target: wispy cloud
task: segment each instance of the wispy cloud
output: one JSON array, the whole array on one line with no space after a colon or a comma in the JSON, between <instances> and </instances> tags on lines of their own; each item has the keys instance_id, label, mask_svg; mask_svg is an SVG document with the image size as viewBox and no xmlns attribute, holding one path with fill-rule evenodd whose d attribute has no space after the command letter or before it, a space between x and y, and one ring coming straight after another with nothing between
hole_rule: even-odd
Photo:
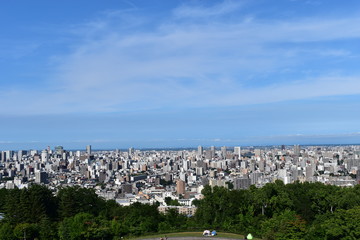
<instances>
[{"instance_id":1,"label":"wispy cloud","mask_svg":"<svg viewBox=\"0 0 360 240\"><path fill-rule=\"evenodd\" d=\"M251 89L239 88L237 93L230 94L225 97L210 102L211 104L218 105L237 105L267 103L291 100L297 100L328 96L345 95L360 94L360 76L355 76L351 77L345 76L339 76L335 77L327 76L309 79L302 79L302 81L289 81L288 83L280 84L275 84L263 87L256 88Z\"/></svg>"},{"instance_id":2,"label":"wispy cloud","mask_svg":"<svg viewBox=\"0 0 360 240\"><path fill-rule=\"evenodd\" d=\"M19 40L16 43L12 40L4 40L4 39L0 41L0 60L8 60L6 61L13 60L17 60L34 52L40 47L40 44L35 42L31 43Z\"/></svg>"},{"instance_id":3,"label":"wispy cloud","mask_svg":"<svg viewBox=\"0 0 360 240\"><path fill-rule=\"evenodd\" d=\"M210 7L204 6L184 4L181 6L173 10L173 13L176 18L203 18L210 17L219 16L233 12L239 9L243 3L240 1L227 0L227 1L220 2L217 4Z\"/></svg>"},{"instance_id":4,"label":"wispy cloud","mask_svg":"<svg viewBox=\"0 0 360 240\"><path fill-rule=\"evenodd\" d=\"M200 139L178 139L175 141L181 142L190 143L194 145L197 144L208 146L212 145L217 146L222 145L227 146L246 145L244 146L255 145L268 145L285 144L283 143L292 144L331 144L354 144L358 143L360 138L360 134L355 132L356 133L330 134L304 134L282 135L253 136L248 136L240 138L232 138L222 139L218 138L214 139L208 139L204 138Z\"/></svg>"},{"instance_id":5,"label":"wispy cloud","mask_svg":"<svg viewBox=\"0 0 360 240\"><path fill-rule=\"evenodd\" d=\"M319 70L313 75L304 74L304 70L312 71L312 65L317 59L317 64L325 64L332 59L329 56L345 60L350 57L357 59L356 55L344 46L328 44L333 41L351 40L360 38L360 30L353 27L360 24L360 18L350 16L343 18L311 18L282 21L270 19L266 21L254 18L250 21L244 21L248 15L240 15L231 23L215 18L211 23L182 21L182 18L211 17L220 16L239 9L241 4L234 1L225 1L212 6L197 6L183 5L175 9L170 17L152 26L151 30L141 28L146 21L138 16L136 9L126 12L111 11L92 21L72 26L72 32L81 33L75 37L84 36L72 48L71 54L57 56L59 64L49 80L47 87L29 93L26 89L0 90L1 102L5 112L41 113L46 112L106 112L127 111L133 109L167 108L220 105L229 106L313 98L322 96L360 94L360 72L348 71L345 65L341 65L336 69ZM131 19L140 19L130 26ZM282 75L285 68L290 74ZM315 41L319 44L307 46ZM328 45L322 48L321 43ZM281 81L277 78L287 78Z\"/></svg>"}]
</instances>

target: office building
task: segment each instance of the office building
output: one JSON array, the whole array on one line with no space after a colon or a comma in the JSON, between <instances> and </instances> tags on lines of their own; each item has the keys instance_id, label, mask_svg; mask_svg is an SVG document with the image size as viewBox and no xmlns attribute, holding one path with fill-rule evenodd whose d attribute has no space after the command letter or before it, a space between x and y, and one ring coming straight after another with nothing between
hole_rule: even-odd
<instances>
[{"instance_id":1,"label":"office building","mask_svg":"<svg viewBox=\"0 0 360 240\"><path fill-rule=\"evenodd\" d=\"M181 194L185 194L185 181L181 180L178 180L176 183L176 190L178 195Z\"/></svg>"},{"instance_id":2,"label":"office building","mask_svg":"<svg viewBox=\"0 0 360 240\"><path fill-rule=\"evenodd\" d=\"M86 147L86 151L87 155L91 155L91 145L87 145Z\"/></svg>"},{"instance_id":3,"label":"office building","mask_svg":"<svg viewBox=\"0 0 360 240\"><path fill-rule=\"evenodd\" d=\"M198 156L202 156L203 154L203 147L202 146L198 146Z\"/></svg>"}]
</instances>

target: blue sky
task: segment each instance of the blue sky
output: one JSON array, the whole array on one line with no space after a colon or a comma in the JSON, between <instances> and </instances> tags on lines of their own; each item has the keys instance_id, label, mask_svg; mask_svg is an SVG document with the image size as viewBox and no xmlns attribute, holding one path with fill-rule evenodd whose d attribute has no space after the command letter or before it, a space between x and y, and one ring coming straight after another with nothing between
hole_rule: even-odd
<instances>
[{"instance_id":1,"label":"blue sky","mask_svg":"<svg viewBox=\"0 0 360 240\"><path fill-rule=\"evenodd\" d=\"M83 148L90 143L94 148L161 147L217 146L297 144L360 143L360 65L360 1L280 0L276 1L260 0L188 1L168 0L50 1L29 1L14 1L3 3L0 9L0 72L0 150L27 148L43 149L47 146L62 145L67 148Z\"/></svg>"}]
</instances>

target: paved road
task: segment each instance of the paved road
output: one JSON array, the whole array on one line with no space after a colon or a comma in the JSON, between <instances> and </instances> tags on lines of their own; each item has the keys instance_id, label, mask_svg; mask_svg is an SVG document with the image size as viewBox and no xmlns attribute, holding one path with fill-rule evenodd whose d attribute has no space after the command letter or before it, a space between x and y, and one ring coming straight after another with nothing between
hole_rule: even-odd
<instances>
[{"instance_id":1,"label":"paved road","mask_svg":"<svg viewBox=\"0 0 360 240\"><path fill-rule=\"evenodd\" d=\"M243 239L236 239L226 238L210 237L169 237L166 239L171 240L194 240L192 239L197 240L245 240ZM143 240L160 240L160 238L148 238L146 239L140 239Z\"/></svg>"}]
</instances>

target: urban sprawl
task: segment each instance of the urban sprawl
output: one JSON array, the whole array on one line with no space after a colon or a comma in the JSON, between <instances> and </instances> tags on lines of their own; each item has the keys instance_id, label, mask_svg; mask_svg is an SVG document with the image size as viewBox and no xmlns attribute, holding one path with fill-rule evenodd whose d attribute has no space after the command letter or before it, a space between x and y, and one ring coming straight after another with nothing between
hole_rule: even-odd
<instances>
[{"instance_id":1,"label":"urban sprawl","mask_svg":"<svg viewBox=\"0 0 360 240\"><path fill-rule=\"evenodd\" d=\"M0 188L26 188L33 184L45 184L56 193L60 187L77 186L94 189L98 195L106 199L113 199L121 205L126 206L136 202L152 204L159 203L159 211L164 212L171 208L176 208L181 214L192 215L197 211L192 201L202 198L201 190L207 185L214 186L219 186L231 189L248 189L251 185L261 187L268 183L280 180L287 184L295 181L306 182L320 182L340 186L352 186L358 183L360 179L360 146L305 146L253 147L217 147L204 148L200 145L197 149L179 150L136 150L132 147L126 151L92 151L89 144L84 151L67 151L61 145L51 149L39 150L1 151L0 160ZM175 206L170 202L176 202Z\"/></svg>"}]
</instances>

